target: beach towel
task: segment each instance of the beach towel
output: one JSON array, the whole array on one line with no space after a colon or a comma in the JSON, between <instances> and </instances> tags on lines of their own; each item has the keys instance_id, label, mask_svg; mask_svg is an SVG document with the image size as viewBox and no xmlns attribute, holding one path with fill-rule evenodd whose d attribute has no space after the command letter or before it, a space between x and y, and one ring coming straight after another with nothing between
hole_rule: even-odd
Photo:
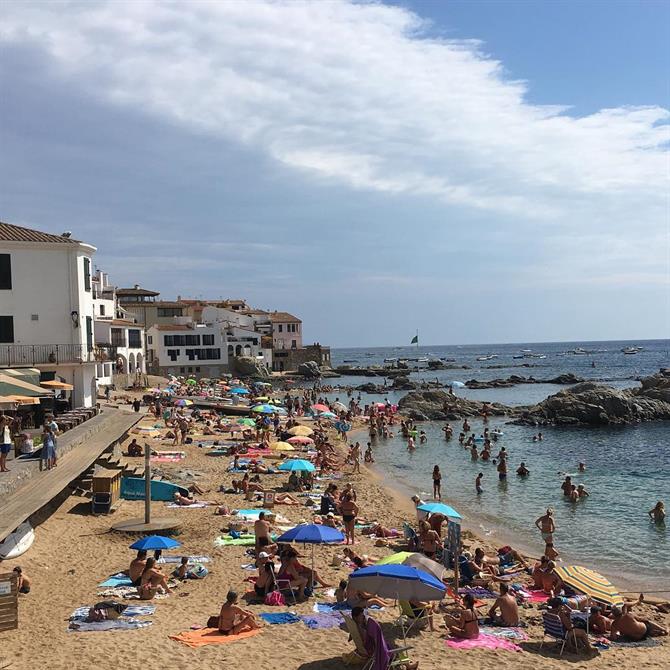
<instances>
[{"instance_id":1,"label":"beach towel","mask_svg":"<svg viewBox=\"0 0 670 670\"><path fill-rule=\"evenodd\" d=\"M311 629L324 629L336 627L339 627L343 620L342 615L338 612L332 612L330 613L317 613L309 615L301 615L300 618L307 627Z\"/></svg>"},{"instance_id":2,"label":"beach towel","mask_svg":"<svg viewBox=\"0 0 670 670\"><path fill-rule=\"evenodd\" d=\"M480 634L489 635L496 637L512 640L524 641L528 639L528 635L519 627L507 627L479 626Z\"/></svg>"},{"instance_id":3,"label":"beach towel","mask_svg":"<svg viewBox=\"0 0 670 670\"><path fill-rule=\"evenodd\" d=\"M273 613L261 613L260 616L266 623L275 625L284 624L290 624L297 623L301 621L300 617L291 612Z\"/></svg>"},{"instance_id":4,"label":"beach towel","mask_svg":"<svg viewBox=\"0 0 670 670\"><path fill-rule=\"evenodd\" d=\"M215 546L223 547L228 546L255 546L255 535L246 534L238 538L234 538L227 535L215 538L214 542Z\"/></svg>"},{"instance_id":5,"label":"beach towel","mask_svg":"<svg viewBox=\"0 0 670 670\"><path fill-rule=\"evenodd\" d=\"M346 611L351 610L351 606L345 602L340 603L316 602L313 606L313 611L319 613L332 613L336 611ZM366 609L381 611L385 608L376 605L372 605Z\"/></svg>"},{"instance_id":6,"label":"beach towel","mask_svg":"<svg viewBox=\"0 0 670 670\"><path fill-rule=\"evenodd\" d=\"M129 618L110 620L98 622L93 622L89 623L82 620L70 621L68 625L68 632L97 631L120 630L129 630L147 627L152 625L153 621L148 621Z\"/></svg>"},{"instance_id":7,"label":"beach towel","mask_svg":"<svg viewBox=\"0 0 670 670\"><path fill-rule=\"evenodd\" d=\"M133 586L117 586L98 591L97 595L102 597L121 598L137 597L137 588Z\"/></svg>"},{"instance_id":8,"label":"beach towel","mask_svg":"<svg viewBox=\"0 0 670 670\"><path fill-rule=\"evenodd\" d=\"M174 509L179 508L183 509L187 509L204 508L209 506L209 503L203 502L196 502L188 505L184 505L172 502L171 502L166 505L166 507Z\"/></svg>"},{"instance_id":9,"label":"beach towel","mask_svg":"<svg viewBox=\"0 0 670 670\"><path fill-rule=\"evenodd\" d=\"M189 563L209 563L211 560L209 556L203 555L192 555L188 557ZM161 556L161 558L156 562L161 563L180 564L182 556Z\"/></svg>"},{"instance_id":10,"label":"beach towel","mask_svg":"<svg viewBox=\"0 0 670 670\"><path fill-rule=\"evenodd\" d=\"M549 597L542 589L537 590L535 589L529 589L528 591L530 595L529 602L534 603L546 602Z\"/></svg>"},{"instance_id":11,"label":"beach towel","mask_svg":"<svg viewBox=\"0 0 670 670\"><path fill-rule=\"evenodd\" d=\"M490 635L480 633L479 638L471 639L449 638L444 643L449 647L456 649L466 649L483 648L495 650L519 651L523 651L522 648L507 639Z\"/></svg>"},{"instance_id":12,"label":"beach towel","mask_svg":"<svg viewBox=\"0 0 670 670\"><path fill-rule=\"evenodd\" d=\"M122 617L131 617L147 615L153 615L156 609L156 605L128 605L125 610L121 614ZM91 606L83 606L76 609L70 617L70 620L83 619L87 618L90 610Z\"/></svg>"},{"instance_id":13,"label":"beach towel","mask_svg":"<svg viewBox=\"0 0 670 670\"><path fill-rule=\"evenodd\" d=\"M647 639L635 642L626 642L622 641L610 642L611 645L617 648L634 648L653 647L658 646L662 644L661 640L656 638L647 638Z\"/></svg>"},{"instance_id":14,"label":"beach towel","mask_svg":"<svg viewBox=\"0 0 670 670\"><path fill-rule=\"evenodd\" d=\"M237 641L254 636L260 633L262 629L255 629L243 632L236 635L231 634L227 635L222 633L215 628L204 628L199 630L186 631L178 634L169 636L169 638L193 648L197 648L203 646L211 644L224 644Z\"/></svg>"},{"instance_id":15,"label":"beach towel","mask_svg":"<svg viewBox=\"0 0 670 670\"><path fill-rule=\"evenodd\" d=\"M101 587L115 588L121 586L132 586L132 582L128 575L121 573L116 574L111 576L107 579L98 585Z\"/></svg>"},{"instance_id":16,"label":"beach towel","mask_svg":"<svg viewBox=\"0 0 670 670\"><path fill-rule=\"evenodd\" d=\"M458 591L459 595L471 594L474 598L497 598L497 595L488 589L483 587L473 586L466 586L468 587L459 588Z\"/></svg>"}]
</instances>

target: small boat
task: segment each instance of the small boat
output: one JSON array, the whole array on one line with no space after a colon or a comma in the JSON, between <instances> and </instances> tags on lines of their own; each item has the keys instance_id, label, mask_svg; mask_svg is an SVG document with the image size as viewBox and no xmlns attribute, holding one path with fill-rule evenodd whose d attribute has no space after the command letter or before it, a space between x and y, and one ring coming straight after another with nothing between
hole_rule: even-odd
<instances>
[{"instance_id":1,"label":"small boat","mask_svg":"<svg viewBox=\"0 0 670 670\"><path fill-rule=\"evenodd\" d=\"M176 492L187 497L189 490L181 486L167 481L151 480L151 499L157 501L172 501ZM128 500L145 500L145 478L123 477L121 483L121 498Z\"/></svg>"},{"instance_id":2,"label":"small boat","mask_svg":"<svg viewBox=\"0 0 670 670\"><path fill-rule=\"evenodd\" d=\"M638 353L643 349L640 347L632 346L634 347L625 347L621 349L621 353L622 352L627 355L634 355Z\"/></svg>"},{"instance_id":3,"label":"small boat","mask_svg":"<svg viewBox=\"0 0 670 670\"><path fill-rule=\"evenodd\" d=\"M0 560L12 559L20 556L26 552L32 545L35 539L35 533L30 523L26 521L20 525L0 543Z\"/></svg>"},{"instance_id":4,"label":"small boat","mask_svg":"<svg viewBox=\"0 0 670 670\"><path fill-rule=\"evenodd\" d=\"M525 358L525 355L521 354L519 355L513 355L513 359L521 359Z\"/></svg>"},{"instance_id":5,"label":"small boat","mask_svg":"<svg viewBox=\"0 0 670 670\"><path fill-rule=\"evenodd\" d=\"M399 359L395 358L386 358L384 359L383 359L385 363L392 363L397 361Z\"/></svg>"},{"instance_id":6,"label":"small boat","mask_svg":"<svg viewBox=\"0 0 670 670\"><path fill-rule=\"evenodd\" d=\"M355 363L359 361L356 359L350 359L348 360L346 359L342 362L345 363Z\"/></svg>"}]
</instances>

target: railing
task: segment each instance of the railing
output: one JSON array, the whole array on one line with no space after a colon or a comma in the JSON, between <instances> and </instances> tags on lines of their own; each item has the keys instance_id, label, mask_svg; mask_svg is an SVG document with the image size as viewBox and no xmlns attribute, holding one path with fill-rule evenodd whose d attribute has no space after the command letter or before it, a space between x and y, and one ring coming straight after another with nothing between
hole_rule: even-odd
<instances>
[{"instance_id":1,"label":"railing","mask_svg":"<svg viewBox=\"0 0 670 670\"><path fill-rule=\"evenodd\" d=\"M87 345L69 344L54 344L32 345L9 344L0 346L0 367L47 365L56 365L70 363L82 363L106 360L114 360L116 356L116 348L110 345L98 345L90 350Z\"/></svg>"}]
</instances>

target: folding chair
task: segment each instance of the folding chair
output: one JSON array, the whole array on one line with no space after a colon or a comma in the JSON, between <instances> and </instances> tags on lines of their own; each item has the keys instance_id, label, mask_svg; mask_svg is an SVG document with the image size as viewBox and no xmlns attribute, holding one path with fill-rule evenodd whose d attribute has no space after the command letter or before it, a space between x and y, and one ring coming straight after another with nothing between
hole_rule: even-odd
<instances>
[{"instance_id":1,"label":"folding chair","mask_svg":"<svg viewBox=\"0 0 670 670\"><path fill-rule=\"evenodd\" d=\"M350 615L342 614L349 635L355 646L355 654L365 663L360 670L370 670L374 667L375 659L374 655L370 657L364 645L357 625ZM391 658L388 668L391 669L407 661L405 653L413 647L406 646L388 650Z\"/></svg>"},{"instance_id":2,"label":"folding chair","mask_svg":"<svg viewBox=\"0 0 670 670\"><path fill-rule=\"evenodd\" d=\"M280 579L276 578L275 580L277 588L280 592L285 591L289 591L294 605L298 603L295 595L297 588L292 586L290 579Z\"/></svg>"},{"instance_id":3,"label":"folding chair","mask_svg":"<svg viewBox=\"0 0 670 670\"><path fill-rule=\"evenodd\" d=\"M400 600L398 602L400 610L400 615L397 622L403 629L406 636L414 627L419 628L430 624L430 620L432 612L424 610L420 616L416 616L409 601ZM409 622L409 626L405 630L405 624Z\"/></svg>"},{"instance_id":4,"label":"folding chair","mask_svg":"<svg viewBox=\"0 0 670 670\"><path fill-rule=\"evenodd\" d=\"M544 631L540 649L542 648L546 637L550 637L562 643L559 656L562 656L566 644L569 638L569 633L572 632L573 636L573 644L577 650L577 643L576 634L574 628L570 631L566 630L558 614L545 611L543 614L543 619Z\"/></svg>"}]
</instances>

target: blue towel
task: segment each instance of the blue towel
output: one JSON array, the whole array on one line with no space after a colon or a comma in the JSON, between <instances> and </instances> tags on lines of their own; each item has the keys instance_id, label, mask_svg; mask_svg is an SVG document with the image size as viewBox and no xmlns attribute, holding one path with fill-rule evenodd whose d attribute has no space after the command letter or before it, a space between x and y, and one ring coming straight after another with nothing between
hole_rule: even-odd
<instances>
[{"instance_id":1,"label":"blue towel","mask_svg":"<svg viewBox=\"0 0 670 670\"><path fill-rule=\"evenodd\" d=\"M120 575L114 575L110 577L106 580L99 584L99 586L104 587L109 587L113 588L119 586L133 586L131 579L126 575Z\"/></svg>"},{"instance_id":2,"label":"blue towel","mask_svg":"<svg viewBox=\"0 0 670 670\"><path fill-rule=\"evenodd\" d=\"M317 612L322 613L331 613L335 611L342 610L349 610L352 608L345 602L341 603L337 603L317 602L314 606Z\"/></svg>"},{"instance_id":3,"label":"blue towel","mask_svg":"<svg viewBox=\"0 0 670 670\"><path fill-rule=\"evenodd\" d=\"M340 626L343 620L342 615L338 612L334 612L330 613L316 613L309 615L303 615L299 617L307 627L311 629L326 629Z\"/></svg>"},{"instance_id":4,"label":"blue towel","mask_svg":"<svg viewBox=\"0 0 670 670\"><path fill-rule=\"evenodd\" d=\"M297 623L301 621L300 617L294 614L289 612L283 613L261 613L260 616L266 623L271 624L290 624Z\"/></svg>"}]
</instances>

